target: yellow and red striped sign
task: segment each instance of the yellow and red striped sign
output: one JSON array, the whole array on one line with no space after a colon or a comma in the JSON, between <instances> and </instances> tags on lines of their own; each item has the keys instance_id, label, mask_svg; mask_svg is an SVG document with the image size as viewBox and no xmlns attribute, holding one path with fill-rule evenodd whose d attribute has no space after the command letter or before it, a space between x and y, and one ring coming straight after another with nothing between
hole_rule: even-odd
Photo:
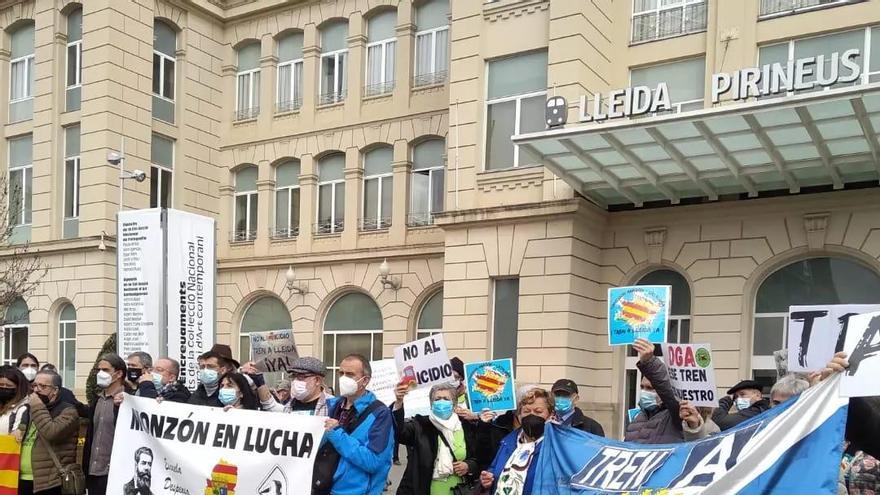
<instances>
[{"instance_id":1,"label":"yellow and red striped sign","mask_svg":"<svg viewBox=\"0 0 880 495\"><path fill-rule=\"evenodd\" d=\"M11 435L0 435L0 495L17 495L18 491L18 485L20 461L20 454L21 444Z\"/></svg>"}]
</instances>

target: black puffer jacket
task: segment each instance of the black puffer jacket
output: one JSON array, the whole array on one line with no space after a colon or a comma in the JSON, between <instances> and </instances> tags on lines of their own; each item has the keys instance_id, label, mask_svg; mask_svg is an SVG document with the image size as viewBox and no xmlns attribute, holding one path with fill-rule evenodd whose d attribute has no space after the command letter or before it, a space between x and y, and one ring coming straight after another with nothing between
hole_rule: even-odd
<instances>
[{"instance_id":1,"label":"black puffer jacket","mask_svg":"<svg viewBox=\"0 0 880 495\"><path fill-rule=\"evenodd\" d=\"M749 407L735 413L729 412L735 401L730 396L726 396L719 399L719 407L715 409L712 415L712 419L722 431L732 428L737 425L770 409L771 405L767 399L763 399L754 403Z\"/></svg>"},{"instance_id":2,"label":"black puffer jacket","mask_svg":"<svg viewBox=\"0 0 880 495\"><path fill-rule=\"evenodd\" d=\"M646 362L638 361L637 366L643 374L651 383L662 402L660 408L648 413L641 411L631 423L626 426L625 441L646 444L679 443L684 441L682 427L682 423L679 413L680 404L676 398L671 384L666 366L660 359L655 356Z\"/></svg>"}]
</instances>

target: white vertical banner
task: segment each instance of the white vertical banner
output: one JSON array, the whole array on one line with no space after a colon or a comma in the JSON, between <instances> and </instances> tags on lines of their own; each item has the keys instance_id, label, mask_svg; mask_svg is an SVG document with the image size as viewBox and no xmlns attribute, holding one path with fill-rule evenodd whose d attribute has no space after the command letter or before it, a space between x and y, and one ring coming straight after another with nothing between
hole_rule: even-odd
<instances>
[{"instance_id":1,"label":"white vertical banner","mask_svg":"<svg viewBox=\"0 0 880 495\"><path fill-rule=\"evenodd\" d=\"M153 356L164 354L161 345L164 331L163 282L163 271L157 268L157 258L163 251L162 211L157 209L118 212L117 226L117 321L118 341L117 352L124 358L133 352L140 351L148 352Z\"/></svg>"},{"instance_id":2,"label":"white vertical banner","mask_svg":"<svg viewBox=\"0 0 880 495\"><path fill-rule=\"evenodd\" d=\"M196 389L198 368L197 357L211 348L214 344L215 328L215 278L216 268L214 219L177 210L168 209L166 219L166 247L168 350L168 356L178 360L181 366L181 380L192 390Z\"/></svg>"}]
</instances>

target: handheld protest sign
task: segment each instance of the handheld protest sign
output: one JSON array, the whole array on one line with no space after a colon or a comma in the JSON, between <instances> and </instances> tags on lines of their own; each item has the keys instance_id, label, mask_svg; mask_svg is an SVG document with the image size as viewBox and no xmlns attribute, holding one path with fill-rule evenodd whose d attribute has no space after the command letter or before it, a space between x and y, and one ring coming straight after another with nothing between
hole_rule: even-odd
<instances>
[{"instance_id":1,"label":"handheld protest sign","mask_svg":"<svg viewBox=\"0 0 880 495\"><path fill-rule=\"evenodd\" d=\"M710 344L666 344L664 348L664 356L675 395L681 401L687 400L697 407L718 407L718 401L713 362Z\"/></svg>"},{"instance_id":2,"label":"handheld protest sign","mask_svg":"<svg viewBox=\"0 0 880 495\"><path fill-rule=\"evenodd\" d=\"M394 356L398 372L402 378L411 380L415 383L417 388L429 387L436 383L449 382L453 380L453 372L442 333L434 335L410 342L394 349Z\"/></svg>"},{"instance_id":3,"label":"handheld protest sign","mask_svg":"<svg viewBox=\"0 0 880 495\"><path fill-rule=\"evenodd\" d=\"M512 358L489 361L465 364L465 376L469 403L472 411L478 413L487 409L493 411L504 411L516 409L515 392Z\"/></svg>"},{"instance_id":4,"label":"handheld protest sign","mask_svg":"<svg viewBox=\"0 0 880 495\"><path fill-rule=\"evenodd\" d=\"M384 359L370 362L372 373L367 389L375 394L378 400L389 406L396 401L395 388L400 381L394 359ZM429 388L413 389L404 397L404 413L407 418L417 415L428 415L430 411Z\"/></svg>"},{"instance_id":5,"label":"handheld protest sign","mask_svg":"<svg viewBox=\"0 0 880 495\"><path fill-rule=\"evenodd\" d=\"M251 357L259 371L270 373L287 371L298 356L293 330L287 329L283 330L273 330L262 332L255 332L249 333L250 339Z\"/></svg>"},{"instance_id":6,"label":"handheld protest sign","mask_svg":"<svg viewBox=\"0 0 880 495\"><path fill-rule=\"evenodd\" d=\"M789 311L789 321L787 347L789 359L788 370L794 372L802 372L817 371L823 369L837 351L842 350L851 317L859 314L880 311L880 305L846 305L790 306Z\"/></svg>"},{"instance_id":7,"label":"handheld protest sign","mask_svg":"<svg viewBox=\"0 0 880 495\"><path fill-rule=\"evenodd\" d=\"M840 396L845 397L864 397L880 395L880 382L877 378L880 374L880 312L874 312L854 316L850 318L843 351L848 354L849 368L844 371L840 386Z\"/></svg>"},{"instance_id":8,"label":"handheld protest sign","mask_svg":"<svg viewBox=\"0 0 880 495\"><path fill-rule=\"evenodd\" d=\"M608 311L607 315L609 339L610 346L633 344L637 338L643 338L653 343L666 343L667 323L669 315L671 286L634 286L612 288L608 289Z\"/></svg>"}]
</instances>

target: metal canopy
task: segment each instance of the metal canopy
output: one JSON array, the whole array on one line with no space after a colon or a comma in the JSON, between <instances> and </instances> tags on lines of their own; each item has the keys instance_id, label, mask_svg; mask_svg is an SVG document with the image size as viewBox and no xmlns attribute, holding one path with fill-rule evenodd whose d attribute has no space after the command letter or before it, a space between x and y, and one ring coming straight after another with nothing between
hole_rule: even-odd
<instances>
[{"instance_id":1,"label":"metal canopy","mask_svg":"<svg viewBox=\"0 0 880 495\"><path fill-rule=\"evenodd\" d=\"M797 194L802 187L829 185L840 190L847 183L880 180L880 145L877 132L880 128L880 83L864 85L756 101L684 113L604 122L514 136L513 141L541 158L543 164L582 194L600 206L631 204L641 207L647 201L667 200L674 204L685 198L706 197L713 201L723 194L746 193L752 198L762 191L783 189Z\"/></svg>"}]
</instances>

